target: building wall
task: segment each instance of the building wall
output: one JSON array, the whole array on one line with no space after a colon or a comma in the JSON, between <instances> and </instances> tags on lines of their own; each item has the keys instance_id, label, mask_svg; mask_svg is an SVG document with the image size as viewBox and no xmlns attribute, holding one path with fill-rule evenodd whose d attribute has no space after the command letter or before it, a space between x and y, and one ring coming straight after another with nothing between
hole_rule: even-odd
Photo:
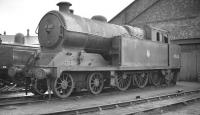
<instances>
[{"instance_id":1,"label":"building wall","mask_svg":"<svg viewBox=\"0 0 200 115\"><path fill-rule=\"evenodd\" d=\"M110 21L112 23L121 25L122 24L129 24L130 21L134 19L133 18L137 17L138 16L143 12L150 7L157 1L159 0L136 0L126 8Z\"/></svg>"},{"instance_id":2,"label":"building wall","mask_svg":"<svg viewBox=\"0 0 200 115\"><path fill-rule=\"evenodd\" d=\"M142 27L145 25L149 25L166 30L168 30L172 35L171 39L179 39L196 38L200 38L200 0L137 0L134 2L117 15L117 16L110 20L110 23L118 24L120 25L127 24L129 25Z\"/></svg>"},{"instance_id":3,"label":"building wall","mask_svg":"<svg viewBox=\"0 0 200 115\"><path fill-rule=\"evenodd\" d=\"M176 19L181 19L188 18L190 17L199 15L200 11L200 1L198 0L135 0L134 2L127 7L112 19L110 21L111 23L120 24L132 24L137 25L141 24L152 23L160 21L168 21Z\"/></svg>"},{"instance_id":4,"label":"building wall","mask_svg":"<svg viewBox=\"0 0 200 115\"><path fill-rule=\"evenodd\" d=\"M182 55L181 62L182 64L180 76L179 80L195 80L199 77L200 78L200 45L200 40L197 41L197 43L190 43L196 39L200 39L200 0L136 0L132 3L112 19L108 22L112 23L122 25L126 24L134 26L143 27L147 25L169 31L169 38L172 40L178 40L177 45L178 43L179 45L182 40L190 39L183 44L181 44L182 51Z\"/></svg>"},{"instance_id":5,"label":"building wall","mask_svg":"<svg viewBox=\"0 0 200 115\"><path fill-rule=\"evenodd\" d=\"M179 78L180 80L193 81L194 81L200 78L200 44L183 44L185 45L181 45L181 52L182 50L181 57L181 70Z\"/></svg>"}]
</instances>

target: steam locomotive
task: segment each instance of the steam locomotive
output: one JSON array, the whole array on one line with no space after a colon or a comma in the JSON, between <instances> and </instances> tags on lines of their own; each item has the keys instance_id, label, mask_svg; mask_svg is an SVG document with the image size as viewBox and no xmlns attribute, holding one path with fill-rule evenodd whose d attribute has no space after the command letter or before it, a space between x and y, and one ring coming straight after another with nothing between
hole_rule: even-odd
<instances>
[{"instance_id":1,"label":"steam locomotive","mask_svg":"<svg viewBox=\"0 0 200 115\"><path fill-rule=\"evenodd\" d=\"M25 76L23 71L24 67L29 63L27 63L37 50L39 50L39 47L35 45L26 44L25 41L26 41L23 34L19 33L15 35L14 39L10 37L11 38L1 38L2 43L0 43L0 83L0 88L2 88L5 86L12 86L13 84L19 86L24 86L25 84ZM31 39L28 41L32 40L31 43L33 40Z\"/></svg>"},{"instance_id":2,"label":"steam locomotive","mask_svg":"<svg viewBox=\"0 0 200 115\"><path fill-rule=\"evenodd\" d=\"M35 57L33 63L28 72L33 79L35 90L38 94L42 94L46 91L48 86L52 90L55 95L61 98L67 98L74 90L79 91L86 89L90 91L93 94L98 94L102 91L104 87L115 87L122 91L127 90L132 84L140 88L145 87L148 82L156 86L164 83L168 85L172 84L176 84L177 79L177 75L180 69L180 47L174 44L171 44L168 38L168 32L160 29L147 27L143 29L126 25L122 26L112 24L105 22L104 18L97 16L92 19L88 19L72 14L69 8L71 4L67 2L61 2L57 4L59 7L59 11L51 11L44 15L44 16L39 23L38 30L38 37L41 50Z\"/></svg>"}]
</instances>

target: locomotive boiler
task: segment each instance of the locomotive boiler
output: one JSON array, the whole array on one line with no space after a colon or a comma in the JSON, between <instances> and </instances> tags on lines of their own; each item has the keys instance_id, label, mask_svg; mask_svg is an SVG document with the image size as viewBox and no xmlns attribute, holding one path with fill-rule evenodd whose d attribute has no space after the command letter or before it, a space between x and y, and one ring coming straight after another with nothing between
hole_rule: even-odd
<instances>
[{"instance_id":1,"label":"locomotive boiler","mask_svg":"<svg viewBox=\"0 0 200 115\"><path fill-rule=\"evenodd\" d=\"M98 94L102 91L104 87L117 87L118 89L123 91L128 89L132 83L138 87L142 88L146 86L148 82L155 85L160 85L162 80L167 84L175 83L176 81L177 74L180 68L180 47L169 42L166 31L153 28L158 32L147 32L143 29L126 25L122 26L107 23L107 22L99 20L98 18L88 19L72 14L68 8L72 5L67 2L61 2L57 4L59 7L59 11L50 11L43 17L39 23L38 30L38 37L40 44L41 52L39 52L34 60L34 64L28 74L34 78L35 91L39 94L43 94L46 89L39 86L37 82L40 80L48 80L50 87L55 95L61 98L66 98L71 94L73 90L80 91L86 89L94 94ZM157 37L155 37L154 33L156 33ZM148 38L152 40L144 40Z\"/></svg>"}]
</instances>

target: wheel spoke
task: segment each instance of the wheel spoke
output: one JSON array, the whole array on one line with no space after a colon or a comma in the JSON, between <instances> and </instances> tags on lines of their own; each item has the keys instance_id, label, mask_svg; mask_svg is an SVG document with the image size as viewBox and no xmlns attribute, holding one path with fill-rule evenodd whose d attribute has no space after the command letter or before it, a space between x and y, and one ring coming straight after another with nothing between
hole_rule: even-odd
<instances>
[{"instance_id":1,"label":"wheel spoke","mask_svg":"<svg viewBox=\"0 0 200 115\"><path fill-rule=\"evenodd\" d=\"M94 85L93 90L96 92L97 91L95 86Z\"/></svg>"},{"instance_id":2,"label":"wheel spoke","mask_svg":"<svg viewBox=\"0 0 200 115\"><path fill-rule=\"evenodd\" d=\"M92 82L91 85L94 85L94 82Z\"/></svg>"},{"instance_id":3,"label":"wheel spoke","mask_svg":"<svg viewBox=\"0 0 200 115\"><path fill-rule=\"evenodd\" d=\"M57 89L62 88L60 84L59 86L58 84Z\"/></svg>"}]
</instances>

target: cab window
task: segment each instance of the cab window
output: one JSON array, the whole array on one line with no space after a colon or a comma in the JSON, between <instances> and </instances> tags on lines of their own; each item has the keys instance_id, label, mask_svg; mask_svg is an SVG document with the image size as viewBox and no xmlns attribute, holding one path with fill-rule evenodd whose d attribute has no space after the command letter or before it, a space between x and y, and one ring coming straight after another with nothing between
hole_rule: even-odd
<instances>
[{"instance_id":1,"label":"cab window","mask_svg":"<svg viewBox=\"0 0 200 115\"><path fill-rule=\"evenodd\" d=\"M156 36L157 41L160 41L160 33L158 32L157 31Z\"/></svg>"},{"instance_id":2,"label":"cab window","mask_svg":"<svg viewBox=\"0 0 200 115\"><path fill-rule=\"evenodd\" d=\"M168 37L166 36L164 36L164 43L168 43Z\"/></svg>"}]
</instances>

